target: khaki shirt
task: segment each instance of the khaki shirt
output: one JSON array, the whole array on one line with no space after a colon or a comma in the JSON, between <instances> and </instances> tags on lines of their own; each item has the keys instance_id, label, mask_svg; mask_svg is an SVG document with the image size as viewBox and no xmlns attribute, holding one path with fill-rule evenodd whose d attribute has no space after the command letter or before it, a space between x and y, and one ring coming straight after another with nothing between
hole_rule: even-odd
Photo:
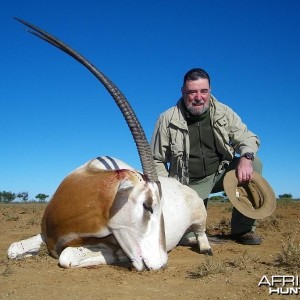
<instances>
[{"instance_id":1,"label":"khaki shirt","mask_svg":"<svg viewBox=\"0 0 300 300\"><path fill-rule=\"evenodd\" d=\"M158 175L175 178L184 184L188 184L189 180L188 166L190 143L187 123L183 113L182 97L175 106L162 113L158 119L152 136L151 147ZM253 152L256 156L260 143L258 136L248 130L246 125L242 122L240 118L232 109L218 101L215 97L211 95L210 107L211 123L215 137L216 147L223 157L223 159L220 165L220 170L223 168L224 164L228 164L233 158L237 154L243 155L247 152Z\"/></svg>"}]
</instances>

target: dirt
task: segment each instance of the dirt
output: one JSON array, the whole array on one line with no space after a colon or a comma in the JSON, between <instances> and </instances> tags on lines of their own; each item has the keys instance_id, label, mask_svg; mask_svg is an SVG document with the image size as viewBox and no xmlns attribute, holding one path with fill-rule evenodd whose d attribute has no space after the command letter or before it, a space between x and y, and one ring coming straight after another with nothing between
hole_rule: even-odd
<instances>
[{"instance_id":1,"label":"dirt","mask_svg":"<svg viewBox=\"0 0 300 300\"><path fill-rule=\"evenodd\" d=\"M287 243L287 238L292 235L297 239L293 242L299 245L299 238L296 233L300 226L300 202L278 203L275 213L269 218L259 221L257 232L263 239L262 245L256 246L247 246L238 244L226 238L228 233L231 208L230 203L213 203L209 205L208 214L208 231L214 255L210 257L197 253L197 246L178 246L169 253L168 265L164 270L138 272L127 266L111 266L103 265L91 268L65 269L59 267L57 260L49 256L46 251L41 251L37 256L20 260L8 260L6 255L9 245L15 241L27 238L40 232L40 223L46 204L33 203L29 204L0 204L0 299L140 299L270 299L268 286L257 286L263 276L297 274L300 270L279 263L278 258L282 250L283 243ZM298 296L282 296L272 295L273 298L285 299ZM225 239L215 238L221 234Z\"/></svg>"}]
</instances>

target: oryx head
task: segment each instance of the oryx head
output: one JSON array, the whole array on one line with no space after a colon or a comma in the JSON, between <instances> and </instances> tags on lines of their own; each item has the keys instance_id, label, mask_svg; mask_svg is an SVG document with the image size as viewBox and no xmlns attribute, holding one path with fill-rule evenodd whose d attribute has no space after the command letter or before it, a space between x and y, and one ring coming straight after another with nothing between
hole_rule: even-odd
<instances>
[{"instance_id":1,"label":"oryx head","mask_svg":"<svg viewBox=\"0 0 300 300\"><path fill-rule=\"evenodd\" d=\"M138 175L132 171L132 176L120 180L116 197L118 200L113 203L111 207L110 218L108 224L124 252L132 261L134 266L139 270L146 268L153 269L158 269L164 266L167 261L167 256L165 240L164 223L162 212L161 190L154 164L150 147L142 127L129 103L119 89L101 72L84 57L61 41L43 30L25 21L16 18L15 19L29 27L29 32L46 41L71 56L87 68L101 82L111 95L117 104L125 119L136 143L143 171L143 175ZM126 227L121 220L128 220Z\"/></svg>"},{"instance_id":2,"label":"oryx head","mask_svg":"<svg viewBox=\"0 0 300 300\"><path fill-rule=\"evenodd\" d=\"M165 245L164 226L162 211L162 207L160 191L156 183L148 180L144 180L142 175L135 171L128 172L120 169L121 174L127 176L120 182L115 200L110 209L110 217L107 226L111 230L118 241L121 247L137 270L149 269L156 270L161 268L166 262L167 258Z\"/></svg>"}]
</instances>

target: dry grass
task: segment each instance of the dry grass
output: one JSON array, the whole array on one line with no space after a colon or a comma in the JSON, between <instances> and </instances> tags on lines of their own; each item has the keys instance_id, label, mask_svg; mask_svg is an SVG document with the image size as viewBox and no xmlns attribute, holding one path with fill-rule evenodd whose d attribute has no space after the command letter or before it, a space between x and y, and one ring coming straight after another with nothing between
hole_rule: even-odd
<instances>
[{"instance_id":1,"label":"dry grass","mask_svg":"<svg viewBox=\"0 0 300 300\"><path fill-rule=\"evenodd\" d=\"M32 217L34 218L30 218L27 222L27 225L31 226L36 225L40 225L41 220L38 218Z\"/></svg>"},{"instance_id":2,"label":"dry grass","mask_svg":"<svg viewBox=\"0 0 300 300\"><path fill-rule=\"evenodd\" d=\"M237 269L241 270L248 269L249 271L249 266L255 262L258 262L258 259L250 255L249 254L247 248L242 254L237 257L233 258L230 259L226 261L227 266L235 270Z\"/></svg>"},{"instance_id":3,"label":"dry grass","mask_svg":"<svg viewBox=\"0 0 300 300\"><path fill-rule=\"evenodd\" d=\"M188 277L194 279L196 279L211 275L213 275L221 273L225 273L227 272L227 268L225 264L221 261L219 261L211 257L206 257L205 261L198 267L197 267L196 271L192 272L189 273Z\"/></svg>"},{"instance_id":4,"label":"dry grass","mask_svg":"<svg viewBox=\"0 0 300 300\"><path fill-rule=\"evenodd\" d=\"M276 215L273 215L269 217L258 221L258 227L263 229L266 230L274 230L274 228L278 229L279 228L281 224L280 219L281 218Z\"/></svg>"},{"instance_id":5,"label":"dry grass","mask_svg":"<svg viewBox=\"0 0 300 300\"><path fill-rule=\"evenodd\" d=\"M222 217L218 222L210 224L207 227L207 232L210 234L215 235L213 234L224 235L229 235L231 231L231 222L229 218L227 217Z\"/></svg>"},{"instance_id":6,"label":"dry grass","mask_svg":"<svg viewBox=\"0 0 300 300\"><path fill-rule=\"evenodd\" d=\"M267 287L257 287L262 276L299 274L300 236L296 229L300 227L300 222L296 220L300 217L300 201L283 204L279 203L274 215L258 222L257 234L263 237L263 244L259 246L249 246L238 244L224 237L224 242L212 244L214 256L210 257L198 254L198 247L177 247L170 252L167 268L156 272L133 272L126 268L118 266L101 266L91 269L87 268L71 269L66 270L58 267L58 261L48 255L47 247L42 247L37 256L15 261L6 259L6 252L10 243L36 234L41 231L39 223L46 205L36 204L0 205L0 225L1 229L0 256L0 299L51 299L56 298L64 300L81 298L90 299L99 299L99 295L104 299L161 299L163 294L163 299L229 299L233 300L244 299L270 299ZM231 214L230 203L213 203L208 209L208 221L209 231L229 233ZM49 282L55 284L55 291Z\"/></svg>"},{"instance_id":7,"label":"dry grass","mask_svg":"<svg viewBox=\"0 0 300 300\"><path fill-rule=\"evenodd\" d=\"M281 247L281 251L276 259L278 263L284 267L288 270L292 272L296 270L299 270L300 266L300 245L299 241L296 241L296 237L298 236L299 230L298 228L293 231L287 233L285 239L282 243ZM298 218L298 222L299 224L299 220Z\"/></svg>"},{"instance_id":8,"label":"dry grass","mask_svg":"<svg viewBox=\"0 0 300 300\"><path fill-rule=\"evenodd\" d=\"M19 220L19 216L14 213L6 212L4 212L2 213L5 218L5 221L9 221L7 222L13 221L17 221Z\"/></svg>"},{"instance_id":9,"label":"dry grass","mask_svg":"<svg viewBox=\"0 0 300 300\"><path fill-rule=\"evenodd\" d=\"M215 258L211 257L206 257L205 262L198 266L196 270L192 272L190 272L188 277L192 279L197 279L222 273L227 274L234 272L238 270L247 270L248 274L252 272L252 266L256 263L260 264L259 259L249 254L247 248L243 253L237 256L223 261L219 261Z\"/></svg>"}]
</instances>

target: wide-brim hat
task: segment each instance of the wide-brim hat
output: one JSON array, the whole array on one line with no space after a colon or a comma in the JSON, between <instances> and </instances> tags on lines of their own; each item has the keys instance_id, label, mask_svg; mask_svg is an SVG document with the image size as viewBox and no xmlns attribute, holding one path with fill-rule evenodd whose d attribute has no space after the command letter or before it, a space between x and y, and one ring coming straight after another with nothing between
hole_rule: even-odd
<instances>
[{"instance_id":1,"label":"wide-brim hat","mask_svg":"<svg viewBox=\"0 0 300 300\"><path fill-rule=\"evenodd\" d=\"M235 170L231 170L225 175L223 183L225 193L233 205L239 212L248 217L254 219L260 219L265 218L273 214L275 210L276 206L276 198L274 192L272 188L269 184L261 175L256 172L253 172L253 178L251 181L239 185Z\"/></svg>"}]
</instances>

